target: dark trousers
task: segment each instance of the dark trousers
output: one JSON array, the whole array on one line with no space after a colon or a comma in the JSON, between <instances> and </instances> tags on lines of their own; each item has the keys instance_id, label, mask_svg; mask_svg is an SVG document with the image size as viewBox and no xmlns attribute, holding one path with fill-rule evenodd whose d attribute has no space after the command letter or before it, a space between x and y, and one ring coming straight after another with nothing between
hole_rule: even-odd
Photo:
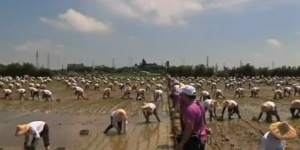
<instances>
[{"instance_id":1,"label":"dark trousers","mask_svg":"<svg viewBox=\"0 0 300 150\"><path fill-rule=\"evenodd\" d=\"M181 130L184 131L185 126L183 116L184 115L180 114L180 120Z\"/></svg>"},{"instance_id":2,"label":"dark trousers","mask_svg":"<svg viewBox=\"0 0 300 150\"><path fill-rule=\"evenodd\" d=\"M42 136L43 142L45 147L48 147L50 145L49 130L49 126L46 124L45 123L43 130L39 133L40 135L41 138ZM33 138L31 142L31 145L33 145L37 139L34 137Z\"/></svg>"},{"instance_id":3,"label":"dark trousers","mask_svg":"<svg viewBox=\"0 0 300 150\"><path fill-rule=\"evenodd\" d=\"M206 143L202 143L199 135L195 134L192 134L190 138L188 140L184 145L183 150L205 150L205 147ZM183 135L178 135L176 139L177 139L177 142L179 145L182 139Z\"/></svg>"},{"instance_id":4,"label":"dark trousers","mask_svg":"<svg viewBox=\"0 0 300 150\"><path fill-rule=\"evenodd\" d=\"M106 132L113 128L114 127L113 124L113 117L111 117L111 121L110 125L106 128L104 132ZM122 121L121 121L117 122L117 123L120 130L121 132L122 130Z\"/></svg>"}]
</instances>

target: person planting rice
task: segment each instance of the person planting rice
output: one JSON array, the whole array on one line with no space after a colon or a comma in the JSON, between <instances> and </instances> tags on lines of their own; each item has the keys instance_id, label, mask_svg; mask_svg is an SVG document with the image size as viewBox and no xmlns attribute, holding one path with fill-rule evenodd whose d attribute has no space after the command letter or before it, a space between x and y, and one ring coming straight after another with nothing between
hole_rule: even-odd
<instances>
[{"instance_id":1,"label":"person planting rice","mask_svg":"<svg viewBox=\"0 0 300 150\"><path fill-rule=\"evenodd\" d=\"M12 90L10 89L3 89L4 97L4 99L8 99L6 98L12 99L11 94L12 94Z\"/></svg>"},{"instance_id":2,"label":"person planting rice","mask_svg":"<svg viewBox=\"0 0 300 150\"><path fill-rule=\"evenodd\" d=\"M201 94L200 101L203 100L201 101L205 101L207 99L211 99L210 94L208 91L203 90L200 94Z\"/></svg>"},{"instance_id":3,"label":"person planting rice","mask_svg":"<svg viewBox=\"0 0 300 150\"><path fill-rule=\"evenodd\" d=\"M220 97L222 97L224 100L226 98L223 94L222 90L218 89L215 89L215 91L213 97L217 99Z\"/></svg>"},{"instance_id":4,"label":"person planting rice","mask_svg":"<svg viewBox=\"0 0 300 150\"><path fill-rule=\"evenodd\" d=\"M181 92L182 99L186 101L187 105L187 106L184 112L184 130L183 135L179 135L176 140L180 143L176 149L177 150L204 150L207 139L207 134L208 134L206 126L205 117L205 108L202 103L196 102L197 92L196 94L196 89L192 86L186 86L185 88L181 89L180 94Z\"/></svg>"},{"instance_id":5,"label":"person planting rice","mask_svg":"<svg viewBox=\"0 0 300 150\"><path fill-rule=\"evenodd\" d=\"M49 130L49 126L43 121L34 121L27 124L18 125L15 132L15 136L19 136L23 135L25 136L24 145L23 145L25 150L26 149L28 148L28 144L27 146L31 134L33 137L31 143L31 148L34 149L37 145L40 138L42 137L44 144L44 146L46 150L50 150L50 145Z\"/></svg>"},{"instance_id":6,"label":"person planting rice","mask_svg":"<svg viewBox=\"0 0 300 150\"><path fill-rule=\"evenodd\" d=\"M231 120L231 116L236 113L237 114L239 119L241 119L240 113L239 110L239 106L237 102L233 100L227 100L223 101L223 108L221 117L222 119L225 112L226 108L228 109L228 119Z\"/></svg>"},{"instance_id":7,"label":"person planting rice","mask_svg":"<svg viewBox=\"0 0 300 150\"><path fill-rule=\"evenodd\" d=\"M37 88L31 87L30 88L30 93L33 101L35 97L39 98L37 99L40 100L39 96L39 92Z\"/></svg>"},{"instance_id":8,"label":"person planting rice","mask_svg":"<svg viewBox=\"0 0 300 150\"><path fill-rule=\"evenodd\" d=\"M274 123L269 126L269 131L266 133L264 135L261 140L261 150L284 150L286 147L286 140L292 140L296 138L297 136L297 131L290 125L285 121L281 122L278 122Z\"/></svg>"},{"instance_id":9,"label":"person planting rice","mask_svg":"<svg viewBox=\"0 0 300 150\"><path fill-rule=\"evenodd\" d=\"M126 132L127 128L128 121L127 120L127 114L125 110L123 109L118 109L114 111L111 114L111 120L110 118L111 122L110 125L105 129L104 133L107 134L108 131L113 128L113 127L117 129L119 135L120 133L121 135L122 130L124 132Z\"/></svg>"},{"instance_id":10,"label":"person planting rice","mask_svg":"<svg viewBox=\"0 0 300 150\"><path fill-rule=\"evenodd\" d=\"M297 100L293 100L291 103L290 110L292 119L293 118L299 118L300 116L299 117L300 111L300 100L296 99ZM298 112L295 114L295 113L297 110Z\"/></svg>"},{"instance_id":11,"label":"person planting rice","mask_svg":"<svg viewBox=\"0 0 300 150\"><path fill-rule=\"evenodd\" d=\"M160 118L158 116L157 108L155 104L153 103L144 103L142 107L141 105L141 109L143 110L143 114L146 120L146 124L147 123L151 122L149 121L149 117L153 114L154 114L158 122L160 122Z\"/></svg>"},{"instance_id":12,"label":"person planting rice","mask_svg":"<svg viewBox=\"0 0 300 150\"><path fill-rule=\"evenodd\" d=\"M46 100L44 101L50 101L48 100L53 101L52 96L52 92L49 90L41 90L42 95L42 99Z\"/></svg>"},{"instance_id":13,"label":"person planting rice","mask_svg":"<svg viewBox=\"0 0 300 150\"><path fill-rule=\"evenodd\" d=\"M209 118L211 122L213 117L215 119L217 118L216 113L216 108L217 108L219 104L216 100L208 99L203 102L203 103L207 111L208 109L209 113Z\"/></svg>"},{"instance_id":14,"label":"person planting rice","mask_svg":"<svg viewBox=\"0 0 300 150\"><path fill-rule=\"evenodd\" d=\"M280 122L280 118L278 114L277 108L274 102L270 101L266 101L268 102L264 102L261 106L261 111L257 119L256 118L252 120L254 120L259 121L261 118L264 112L265 114L266 112L266 121L271 122L272 122L272 115L276 116L278 122L279 120Z\"/></svg>"},{"instance_id":15,"label":"person planting rice","mask_svg":"<svg viewBox=\"0 0 300 150\"><path fill-rule=\"evenodd\" d=\"M139 89L137 92L136 100L145 100L145 96L146 90L144 89Z\"/></svg>"},{"instance_id":16,"label":"person planting rice","mask_svg":"<svg viewBox=\"0 0 300 150\"><path fill-rule=\"evenodd\" d=\"M77 95L77 99L79 99L81 97L84 99L86 99L84 95L84 91L81 87L77 86L74 86L73 88L75 91L75 93L73 94Z\"/></svg>"}]
</instances>

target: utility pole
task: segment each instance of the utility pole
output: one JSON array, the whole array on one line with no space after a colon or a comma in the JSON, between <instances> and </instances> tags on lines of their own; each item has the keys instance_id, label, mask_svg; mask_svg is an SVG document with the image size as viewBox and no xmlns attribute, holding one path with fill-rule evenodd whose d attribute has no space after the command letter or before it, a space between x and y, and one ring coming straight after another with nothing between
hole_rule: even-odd
<instances>
[{"instance_id":1,"label":"utility pole","mask_svg":"<svg viewBox=\"0 0 300 150\"><path fill-rule=\"evenodd\" d=\"M50 55L48 51L47 58L47 68L50 69Z\"/></svg>"},{"instance_id":2,"label":"utility pole","mask_svg":"<svg viewBox=\"0 0 300 150\"><path fill-rule=\"evenodd\" d=\"M39 54L37 49L36 54L36 68L39 69Z\"/></svg>"},{"instance_id":3,"label":"utility pole","mask_svg":"<svg viewBox=\"0 0 300 150\"><path fill-rule=\"evenodd\" d=\"M272 62L272 69L274 69L274 59Z\"/></svg>"}]
</instances>

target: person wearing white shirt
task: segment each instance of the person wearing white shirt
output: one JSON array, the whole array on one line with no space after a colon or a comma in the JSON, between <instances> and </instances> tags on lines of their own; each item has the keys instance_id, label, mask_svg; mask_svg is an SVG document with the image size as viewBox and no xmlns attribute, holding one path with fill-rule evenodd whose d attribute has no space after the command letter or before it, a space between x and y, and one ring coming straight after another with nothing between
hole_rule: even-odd
<instances>
[{"instance_id":1,"label":"person wearing white shirt","mask_svg":"<svg viewBox=\"0 0 300 150\"><path fill-rule=\"evenodd\" d=\"M233 100L225 100L224 102L223 100L223 104L222 117L221 115L222 119L225 112L226 108L228 109L228 119L231 120L231 116L235 113L237 114L239 119L241 119L241 117L239 111L239 106L237 102Z\"/></svg>"},{"instance_id":2,"label":"person wearing white shirt","mask_svg":"<svg viewBox=\"0 0 300 150\"><path fill-rule=\"evenodd\" d=\"M50 150L50 145L49 130L49 126L43 121L34 121L27 124L18 125L16 129L15 136L19 136L24 135L25 137L24 144L24 148L25 150L28 146L28 142L31 134L33 137L31 143L31 148L35 148L38 143L39 139L42 137L44 144L46 150Z\"/></svg>"},{"instance_id":3,"label":"person wearing white shirt","mask_svg":"<svg viewBox=\"0 0 300 150\"><path fill-rule=\"evenodd\" d=\"M214 93L213 97L217 99L220 97L222 97L224 100L226 98L223 94L222 90L218 89L216 89Z\"/></svg>"},{"instance_id":4,"label":"person wearing white shirt","mask_svg":"<svg viewBox=\"0 0 300 150\"><path fill-rule=\"evenodd\" d=\"M50 101L48 100L53 101L52 98L52 92L49 90L41 90L42 95L42 99L47 100L45 101Z\"/></svg>"},{"instance_id":5,"label":"person wearing white shirt","mask_svg":"<svg viewBox=\"0 0 300 150\"><path fill-rule=\"evenodd\" d=\"M204 101L207 99L211 99L210 94L209 92L204 90L204 91L201 92L200 95L201 93L200 102L201 100Z\"/></svg>"},{"instance_id":6,"label":"person wearing white shirt","mask_svg":"<svg viewBox=\"0 0 300 150\"><path fill-rule=\"evenodd\" d=\"M286 140L292 140L296 138L297 136L297 131L290 125L285 121L283 122L277 122L270 125L269 130L269 131L264 134L261 140L261 150L284 150L286 147Z\"/></svg>"},{"instance_id":7,"label":"person wearing white shirt","mask_svg":"<svg viewBox=\"0 0 300 150\"><path fill-rule=\"evenodd\" d=\"M290 108L291 116L293 118L299 118L300 116L299 117L300 111L300 100L298 99L294 100L291 102ZM298 111L297 113L295 112Z\"/></svg>"},{"instance_id":8,"label":"person wearing white shirt","mask_svg":"<svg viewBox=\"0 0 300 150\"><path fill-rule=\"evenodd\" d=\"M4 97L5 100L8 96L9 99L13 99L11 98L12 90L10 89L3 89Z\"/></svg>"},{"instance_id":9,"label":"person wearing white shirt","mask_svg":"<svg viewBox=\"0 0 300 150\"><path fill-rule=\"evenodd\" d=\"M75 91L75 93L73 94L77 95L77 99L79 99L81 97L84 99L86 99L84 95L84 91L81 87L77 86L74 86L73 88Z\"/></svg>"},{"instance_id":10,"label":"person wearing white shirt","mask_svg":"<svg viewBox=\"0 0 300 150\"><path fill-rule=\"evenodd\" d=\"M205 107L207 111L208 109L209 113L209 118L211 122L213 117L215 120L217 117L216 112L216 108L217 108L219 104L216 100L208 99L204 101L203 104Z\"/></svg>"},{"instance_id":11,"label":"person wearing white shirt","mask_svg":"<svg viewBox=\"0 0 300 150\"><path fill-rule=\"evenodd\" d=\"M155 104L153 103L143 103L143 106L141 106L142 111L143 109L143 114L146 120L146 124L147 123L151 122L149 121L149 117L153 114L154 114L158 122L160 122L160 118L158 116L157 108Z\"/></svg>"},{"instance_id":12,"label":"person wearing white shirt","mask_svg":"<svg viewBox=\"0 0 300 150\"><path fill-rule=\"evenodd\" d=\"M125 110L123 109L118 109L114 111L111 114L111 124L105 129L104 133L107 134L108 131L113 128L116 128L118 132L118 134L121 134L122 130L124 132L126 132L127 128L128 121L127 120L127 114Z\"/></svg>"},{"instance_id":13,"label":"person wearing white shirt","mask_svg":"<svg viewBox=\"0 0 300 150\"><path fill-rule=\"evenodd\" d=\"M39 96L39 92L37 88L33 87L30 87L30 91L32 99L33 101L35 97L39 98L37 99L40 100Z\"/></svg>"},{"instance_id":14,"label":"person wearing white shirt","mask_svg":"<svg viewBox=\"0 0 300 150\"><path fill-rule=\"evenodd\" d=\"M146 90L144 89L139 89L137 92L136 100L145 100L145 96Z\"/></svg>"},{"instance_id":15,"label":"person wearing white shirt","mask_svg":"<svg viewBox=\"0 0 300 150\"><path fill-rule=\"evenodd\" d=\"M243 88L237 88L234 95L235 98L238 94L238 97L242 97L240 96L244 97L244 93L245 89Z\"/></svg>"},{"instance_id":16,"label":"person wearing white shirt","mask_svg":"<svg viewBox=\"0 0 300 150\"><path fill-rule=\"evenodd\" d=\"M261 118L264 112L265 114L266 112L266 121L268 122L272 122L272 115L274 115L276 117L277 121L280 121L280 118L278 114L277 108L274 102L270 101L266 101L268 102L264 102L261 106L261 111L257 119L255 119L253 120L259 121Z\"/></svg>"},{"instance_id":17,"label":"person wearing white shirt","mask_svg":"<svg viewBox=\"0 0 300 150\"><path fill-rule=\"evenodd\" d=\"M17 91L19 95L19 99L22 100L20 99L25 98L26 93L26 89L22 88L18 88L20 89L17 89Z\"/></svg>"}]
</instances>

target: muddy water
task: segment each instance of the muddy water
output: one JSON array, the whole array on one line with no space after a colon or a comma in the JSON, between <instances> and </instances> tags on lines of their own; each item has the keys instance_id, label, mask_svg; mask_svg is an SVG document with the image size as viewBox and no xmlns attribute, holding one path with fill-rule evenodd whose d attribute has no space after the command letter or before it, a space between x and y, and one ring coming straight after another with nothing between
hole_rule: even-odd
<instances>
[{"instance_id":1,"label":"muddy water","mask_svg":"<svg viewBox=\"0 0 300 150\"><path fill-rule=\"evenodd\" d=\"M22 146L23 141L23 137L14 137L15 125L37 120L44 120L50 125L51 147L66 147L67 149L80 150L94 150L98 149L113 150L121 149L126 150L141 150L150 149L148 150L160 149L158 147L169 143L169 133L170 131L169 118L165 116L160 116L162 121L161 123L156 122L156 118L152 115L151 119L152 123L146 124L144 122L144 118L140 115L130 118L129 119L128 132L119 136L113 128L107 135L103 134L104 129L109 125L110 119L109 115L92 116L78 115L52 114L39 114L17 113L0 113L1 120L0 127L0 137L0 147L11 148ZM80 138L79 131L87 128L90 132L90 135ZM39 147L42 147L42 141L40 141Z\"/></svg>"},{"instance_id":2,"label":"muddy water","mask_svg":"<svg viewBox=\"0 0 300 150\"><path fill-rule=\"evenodd\" d=\"M172 141L170 139L170 131L171 131L168 107L166 102L161 101L158 105L159 116L162 122L158 123L157 124L155 116L151 116L150 120L152 123L146 124L144 123L145 119L141 113L140 107L143 102L132 99L124 99L117 98L122 96L122 92L116 92L112 95L116 98L106 99L101 99L102 94L98 91L87 91L86 95L90 100L76 100L72 91L64 89L64 87L55 88L51 86L52 90L56 97L61 99L61 102L49 102L27 101L21 102L18 100L0 101L0 132L4 134L0 134L0 148L11 150L17 150L22 149L23 137L14 137L14 133L16 125L36 120L44 120L50 125L51 147L66 147L67 149L78 150L128 150L150 150L171 149L172 145ZM127 133L118 136L113 128L106 136L103 132L110 122L110 113L117 108L122 108L127 111L129 119L128 129ZM89 129L90 135L82 137L79 134L79 130ZM38 149L43 149L43 143L41 139ZM146 100L152 100L150 93ZM166 100L166 95L164 97Z\"/></svg>"}]
</instances>

